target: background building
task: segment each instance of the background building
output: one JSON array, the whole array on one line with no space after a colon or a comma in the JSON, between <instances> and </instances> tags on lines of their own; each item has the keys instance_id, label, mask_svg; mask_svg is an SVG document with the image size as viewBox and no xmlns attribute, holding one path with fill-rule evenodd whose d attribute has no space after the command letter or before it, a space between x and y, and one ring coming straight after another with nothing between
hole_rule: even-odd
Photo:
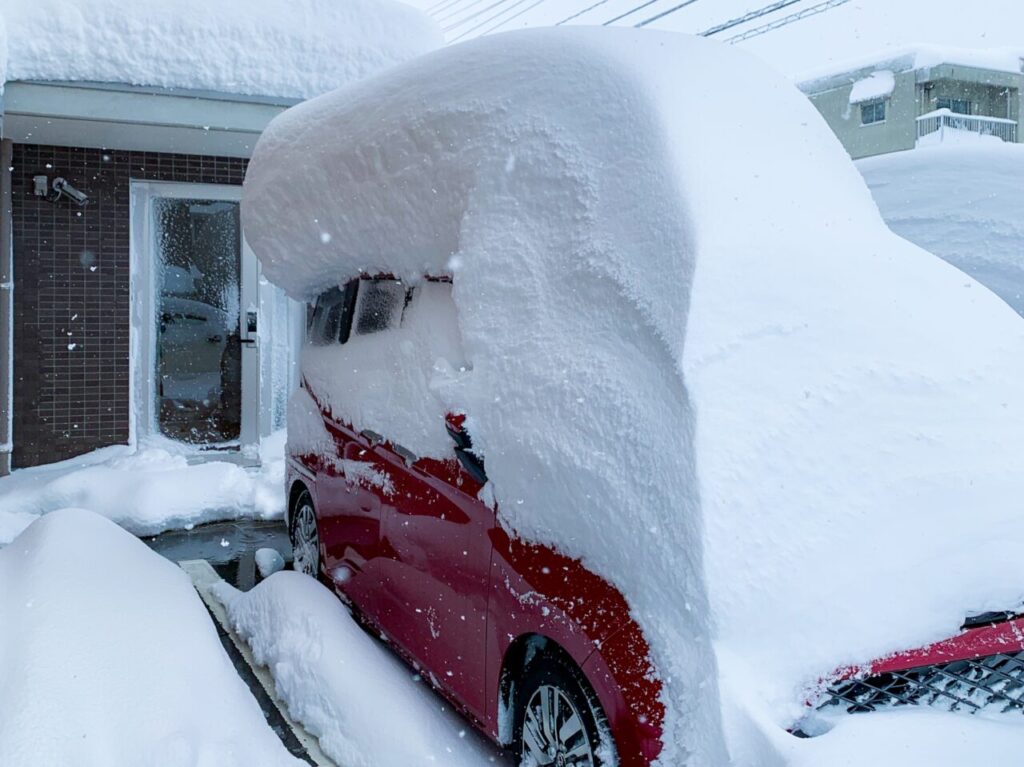
<instances>
[{"instance_id":1,"label":"background building","mask_svg":"<svg viewBox=\"0 0 1024 767\"><path fill-rule=\"evenodd\" d=\"M913 148L917 145L956 139L967 133L985 135L1007 142L1021 141L1019 126L1022 77L1021 59L1016 54L941 50L921 48L894 55L880 56L840 71L824 74L802 82L799 86L810 98L854 159Z\"/></svg>"}]
</instances>

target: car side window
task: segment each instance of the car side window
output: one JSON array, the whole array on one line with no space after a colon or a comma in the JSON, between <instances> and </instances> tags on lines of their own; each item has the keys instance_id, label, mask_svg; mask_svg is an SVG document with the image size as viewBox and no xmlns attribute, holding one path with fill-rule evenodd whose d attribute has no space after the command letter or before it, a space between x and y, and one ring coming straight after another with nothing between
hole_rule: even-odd
<instances>
[{"instance_id":1,"label":"car side window","mask_svg":"<svg viewBox=\"0 0 1024 767\"><path fill-rule=\"evenodd\" d=\"M347 339L351 328L352 318L352 310L356 295L357 281L352 281L343 288L334 288L320 295L313 309L307 330L307 337L313 345L326 345L336 343L344 343Z\"/></svg>"},{"instance_id":2,"label":"car side window","mask_svg":"<svg viewBox=\"0 0 1024 767\"><path fill-rule=\"evenodd\" d=\"M310 311L307 323L307 339L311 344L320 346L347 342L351 335L368 335L400 326L405 309L413 296L413 289L394 279L364 279L351 280L342 288L333 288L321 294Z\"/></svg>"},{"instance_id":3,"label":"car side window","mask_svg":"<svg viewBox=\"0 0 1024 767\"><path fill-rule=\"evenodd\" d=\"M359 336L379 332L400 326L405 307L411 297L411 293L402 282L392 279L370 279L360 281L354 315L353 334Z\"/></svg>"}]
</instances>

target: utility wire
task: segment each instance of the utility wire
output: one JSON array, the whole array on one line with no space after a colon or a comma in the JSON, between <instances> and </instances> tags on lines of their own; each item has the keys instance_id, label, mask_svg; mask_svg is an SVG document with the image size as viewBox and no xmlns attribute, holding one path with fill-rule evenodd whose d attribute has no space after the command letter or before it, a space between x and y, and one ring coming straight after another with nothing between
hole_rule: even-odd
<instances>
[{"instance_id":1,"label":"utility wire","mask_svg":"<svg viewBox=\"0 0 1024 767\"><path fill-rule=\"evenodd\" d=\"M510 6L493 15L464 31L449 42L453 43L461 39L476 30L487 25L507 12L526 3L529 0L516 0ZM494 5L500 5L510 1L508 0L500 0Z\"/></svg>"},{"instance_id":2,"label":"utility wire","mask_svg":"<svg viewBox=\"0 0 1024 767\"><path fill-rule=\"evenodd\" d=\"M439 13L454 7L465 1L463 0L442 0L426 11L429 15L434 16Z\"/></svg>"},{"instance_id":3,"label":"utility wire","mask_svg":"<svg viewBox=\"0 0 1024 767\"><path fill-rule=\"evenodd\" d=\"M684 0L684 1L643 21L642 21L634 26L638 28L641 28L655 21L693 4L696 0Z\"/></svg>"},{"instance_id":4,"label":"utility wire","mask_svg":"<svg viewBox=\"0 0 1024 767\"><path fill-rule=\"evenodd\" d=\"M457 28L513 0L497 0L489 5L447 26L442 28L442 31L447 32ZM475 4L486 0L475 0ZM486 19L482 25L487 23L490 19ZM499 15L504 12L499 10Z\"/></svg>"},{"instance_id":5,"label":"utility wire","mask_svg":"<svg viewBox=\"0 0 1024 767\"><path fill-rule=\"evenodd\" d=\"M659 1L660 0L645 0L647 1L638 6L603 23L602 26L607 26L611 25L615 22L620 20Z\"/></svg>"},{"instance_id":6,"label":"utility wire","mask_svg":"<svg viewBox=\"0 0 1024 767\"><path fill-rule=\"evenodd\" d=\"M795 22L812 16L820 14L849 2L849 0L827 0L814 6L807 8L778 20L760 26L726 39L725 42L732 44L754 37L758 36Z\"/></svg>"},{"instance_id":7,"label":"utility wire","mask_svg":"<svg viewBox=\"0 0 1024 767\"><path fill-rule=\"evenodd\" d=\"M609 0L597 0L599 1L557 22L555 26L561 25L578 17L583 15L596 8L609 2Z\"/></svg>"},{"instance_id":8,"label":"utility wire","mask_svg":"<svg viewBox=\"0 0 1024 767\"><path fill-rule=\"evenodd\" d=\"M763 7L711 27L700 33L701 36L709 37L724 31L770 14L787 7L795 4L802 0L777 0L777 1Z\"/></svg>"},{"instance_id":9,"label":"utility wire","mask_svg":"<svg viewBox=\"0 0 1024 767\"><path fill-rule=\"evenodd\" d=\"M488 0L472 0L468 5L451 14L436 19L437 23L448 26L443 26L444 31L458 26L477 17L502 4L503 0L496 0L486 7L459 19L456 17L474 7Z\"/></svg>"},{"instance_id":10,"label":"utility wire","mask_svg":"<svg viewBox=\"0 0 1024 767\"><path fill-rule=\"evenodd\" d=\"M489 28L480 34L482 35L488 34L496 30L545 2L547 0L535 0L535 2L492 27Z\"/></svg>"}]
</instances>

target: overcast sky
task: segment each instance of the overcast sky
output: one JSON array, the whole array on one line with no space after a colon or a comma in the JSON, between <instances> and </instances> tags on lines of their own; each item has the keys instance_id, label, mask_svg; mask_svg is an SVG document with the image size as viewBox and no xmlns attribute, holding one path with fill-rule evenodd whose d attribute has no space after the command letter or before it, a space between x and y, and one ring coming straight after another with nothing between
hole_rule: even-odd
<instances>
[{"instance_id":1,"label":"overcast sky","mask_svg":"<svg viewBox=\"0 0 1024 767\"><path fill-rule=\"evenodd\" d=\"M1016 47L1024 51L1024 0L849 0L844 4L738 44L768 60L787 75L796 76L886 48L921 43L972 48ZM465 40L490 31L504 31L530 26L551 25L594 4L599 6L568 23L601 24L640 5L646 0L472 0L406 0L423 9L444 3L434 14L443 27L453 27L446 33L450 42L462 34ZM692 0L690 5L651 24L647 27L694 33L768 5L771 0ZM722 39L820 4L821 0L796 0L795 4L721 34ZM656 0L617 24L635 24L683 2L679 0Z\"/></svg>"}]
</instances>

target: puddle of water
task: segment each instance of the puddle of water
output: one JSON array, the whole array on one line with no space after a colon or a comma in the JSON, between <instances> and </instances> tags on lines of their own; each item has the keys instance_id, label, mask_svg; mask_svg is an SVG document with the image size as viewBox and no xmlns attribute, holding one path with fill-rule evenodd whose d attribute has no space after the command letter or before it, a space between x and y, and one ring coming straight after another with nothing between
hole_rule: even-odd
<instances>
[{"instance_id":1,"label":"puddle of water","mask_svg":"<svg viewBox=\"0 0 1024 767\"><path fill-rule=\"evenodd\" d=\"M209 562L222 578L241 590L248 590L260 579L255 563L255 552L262 547L276 549L289 564L292 559L291 547L283 521L236 520L210 523L197 526L191 530L173 530L142 540L155 551L175 563L182 560L203 559Z\"/></svg>"}]
</instances>

